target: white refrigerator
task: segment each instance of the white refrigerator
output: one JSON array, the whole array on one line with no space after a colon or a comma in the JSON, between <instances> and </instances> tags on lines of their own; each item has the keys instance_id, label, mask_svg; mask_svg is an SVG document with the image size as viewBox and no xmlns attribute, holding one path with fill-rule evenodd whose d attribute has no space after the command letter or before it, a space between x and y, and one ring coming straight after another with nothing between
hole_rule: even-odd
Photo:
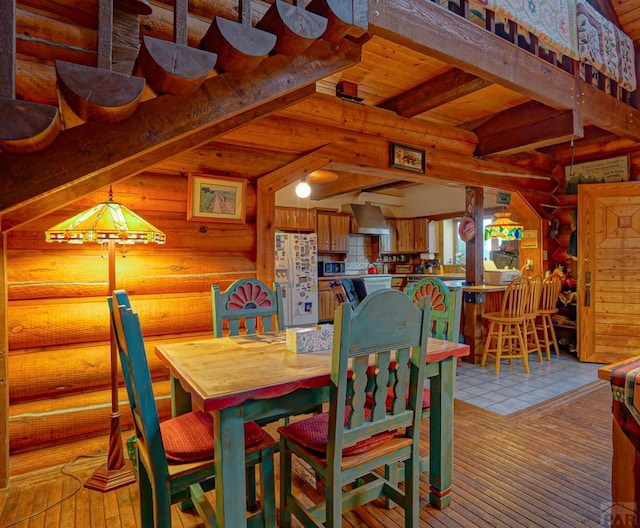
<instances>
[{"instance_id":1,"label":"white refrigerator","mask_svg":"<svg viewBox=\"0 0 640 528\"><path fill-rule=\"evenodd\" d=\"M277 233L275 244L275 279L282 286L285 322L286 327L314 325L318 323L318 291L317 268L317 234L307 234Z\"/></svg>"}]
</instances>

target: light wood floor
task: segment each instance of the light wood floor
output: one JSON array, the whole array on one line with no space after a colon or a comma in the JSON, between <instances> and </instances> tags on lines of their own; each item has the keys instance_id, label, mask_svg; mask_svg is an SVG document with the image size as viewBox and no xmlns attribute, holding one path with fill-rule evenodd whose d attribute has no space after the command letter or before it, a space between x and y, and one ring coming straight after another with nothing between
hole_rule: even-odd
<instances>
[{"instance_id":1,"label":"light wood floor","mask_svg":"<svg viewBox=\"0 0 640 528\"><path fill-rule=\"evenodd\" d=\"M458 401L455 407L454 487L452 506L441 511L435 510L425 500L421 512L421 527L546 527L600 527L600 508L610 500L611 412L611 395L608 383L597 381L577 392L505 418ZM64 470L80 480L61 474L61 465L79 455L105 452L107 438L12 457L10 487L0 491L0 526L39 527L115 528L139 526L137 487L132 485L105 494L83 488L80 484L93 470L104 462L104 458L80 458ZM344 527L403 527L402 510L384 510L377 502L345 515ZM203 526L194 514L180 512L174 507L173 526L186 528ZM305 474L302 470L294 483L298 490L308 488ZM423 495L427 497L428 485L427 475L422 475ZM22 522L17 522L47 507L46 511Z\"/></svg>"}]
</instances>

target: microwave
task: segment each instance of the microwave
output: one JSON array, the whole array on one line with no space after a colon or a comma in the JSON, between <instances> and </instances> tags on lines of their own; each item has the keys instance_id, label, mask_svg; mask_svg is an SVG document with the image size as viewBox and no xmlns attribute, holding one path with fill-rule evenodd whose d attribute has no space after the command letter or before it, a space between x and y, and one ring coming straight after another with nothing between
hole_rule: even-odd
<instances>
[{"instance_id":1,"label":"microwave","mask_svg":"<svg viewBox=\"0 0 640 528\"><path fill-rule=\"evenodd\" d=\"M336 275L341 275L345 274L345 262L340 262L329 261L325 262L318 262L318 273L319 277Z\"/></svg>"}]
</instances>

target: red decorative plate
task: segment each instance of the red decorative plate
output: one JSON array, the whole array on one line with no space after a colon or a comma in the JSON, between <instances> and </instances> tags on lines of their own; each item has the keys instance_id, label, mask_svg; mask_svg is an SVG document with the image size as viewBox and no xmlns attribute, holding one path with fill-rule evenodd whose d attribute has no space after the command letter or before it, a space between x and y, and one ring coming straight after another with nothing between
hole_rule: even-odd
<instances>
[{"instance_id":1,"label":"red decorative plate","mask_svg":"<svg viewBox=\"0 0 640 528\"><path fill-rule=\"evenodd\" d=\"M475 237L476 233L476 226L474 221L469 217L464 217L460 222L458 230L458 233L461 239L465 242L469 242Z\"/></svg>"}]
</instances>

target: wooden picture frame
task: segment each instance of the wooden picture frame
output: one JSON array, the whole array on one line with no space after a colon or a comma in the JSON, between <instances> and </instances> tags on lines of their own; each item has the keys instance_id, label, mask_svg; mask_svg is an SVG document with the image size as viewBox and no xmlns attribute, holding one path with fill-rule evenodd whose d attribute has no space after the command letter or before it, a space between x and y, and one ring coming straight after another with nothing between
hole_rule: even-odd
<instances>
[{"instance_id":1,"label":"wooden picture frame","mask_svg":"<svg viewBox=\"0 0 640 528\"><path fill-rule=\"evenodd\" d=\"M390 167L402 169L421 173L425 173L425 150L392 142L390 145Z\"/></svg>"},{"instance_id":2,"label":"wooden picture frame","mask_svg":"<svg viewBox=\"0 0 640 528\"><path fill-rule=\"evenodd\" d=\"M581 163L565 166L565 194L577 194L579 184L598 183L609 183L629 181L630 177L629 159L629 155L624 155L605 159Z\"/></svg>"},{"instance_id":3,"label":"wooden picture frame","mask_svg":"<svg viewBox=\"0 0 640 528\"><path fill-rule=\"evenodd\" d=\"M247 180L195 174L188 174L187 220L194 221L204 221L234 223L245 223Z\"/></svg>"}]
</instances>

